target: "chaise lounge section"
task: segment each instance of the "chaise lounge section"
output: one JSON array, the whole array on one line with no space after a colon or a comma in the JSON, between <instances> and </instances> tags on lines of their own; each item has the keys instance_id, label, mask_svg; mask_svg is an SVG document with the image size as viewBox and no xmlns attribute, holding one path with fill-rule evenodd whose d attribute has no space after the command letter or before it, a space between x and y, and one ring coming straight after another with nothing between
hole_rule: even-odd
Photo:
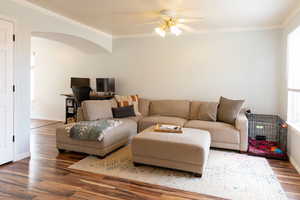
<instances>
[{"instance_id":1,"label":"chaise lounge section","mask_svg":"<svg viewBox=\"0 0 300 200\"><path fill-rule=\"evenodd\" d=\"M65 150L95 155L100 157L104 157L111 152L127 144L131 139L131 138L137 134L137 122L134 120L125 118L119 120L123 122L120 125L109 130L104 133L104 136L101 142L97 141L90 141L74 139L70 137L68 132L66 128L71 125L67 125L57 128L56 133L56 142L57 148L60 152ZM80 111L81 111L80 118L81 121L88 121L92 120L99 119L104 115L106 109L101 107L105 107L102 101L84 101ZM113 102L109 102L109 110L114 105Z\"/></svg>"}]
</instances>

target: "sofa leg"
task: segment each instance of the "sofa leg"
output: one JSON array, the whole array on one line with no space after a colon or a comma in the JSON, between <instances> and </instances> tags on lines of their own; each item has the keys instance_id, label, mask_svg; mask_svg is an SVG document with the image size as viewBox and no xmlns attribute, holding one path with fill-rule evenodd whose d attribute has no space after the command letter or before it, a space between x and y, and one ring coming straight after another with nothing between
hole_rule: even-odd
<instances>
[{"instance_id":1,"label":"sofa leg","mask_svg":"<svg viewBox=\"0 0 300 200\"><path fill-rule=\"evenodd\" d=\"M102 156L96 155L96 157L100 159L104 159L105 157L106 156Z\"/></svg>"},{"instance_id":2,"label":"sofa leg","mask_svg":"<svg viewBox=\"0 0 300 200\"><path fill-rule=\"evenodd\" d=\"M201 178L202 176L202 174L198 173L191 173L196 177Z\"/></svg>"},{"instance_id":3,"label":"sofa leg","mask_svg":"<svg viewBox=\"0 0 300 200\"><path fill-rule=\"evenodd\" d=\"M136 167L138 167L142 165L142 164L135 162L133 162L133 165Z\"/></svg>"},{"instance_id":4,"label":"sofa leg","mask_svg":"<svg viewBox=\"0 0 300 200\"><path fill-rule=\"evenodd\" d=\"M59 153L63 153L67 150L62 149L57 149Z\"/></svg>"}]
</instances>

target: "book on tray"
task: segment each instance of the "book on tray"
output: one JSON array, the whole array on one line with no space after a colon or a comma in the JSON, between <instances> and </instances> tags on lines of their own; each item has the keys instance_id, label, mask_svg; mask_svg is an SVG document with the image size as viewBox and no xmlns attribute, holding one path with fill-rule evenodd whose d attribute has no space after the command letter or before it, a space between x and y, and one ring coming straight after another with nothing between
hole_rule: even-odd
<instances>
[{"instance_id":1,"label":"book on tray","mask_svg":"<svg viewBox=\"0 0 300 200\"><path fill-rule=\"evenodd\" d=\"M164 124L157 124L155 128L155 131L158 132L163 132L178 133L182 133L182 129L181 126L174 125Z\"/></svg>"}]
</instances>

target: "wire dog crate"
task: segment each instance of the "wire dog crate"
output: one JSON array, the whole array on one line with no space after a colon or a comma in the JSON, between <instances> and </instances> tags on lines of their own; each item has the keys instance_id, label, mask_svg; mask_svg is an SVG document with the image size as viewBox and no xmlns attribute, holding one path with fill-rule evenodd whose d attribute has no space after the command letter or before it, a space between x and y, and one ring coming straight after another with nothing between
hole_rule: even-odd
<instances>
[{"instance_id":1,"label":"wire dog crate","mask_svg":"<svg viewBox=\"0 0 300 200\"><path fill-rule=\"evenodd\" d=\"M286 153L287 147L287 126L284 120L282 120L279 116L273 115L267 115L247 113L248 123L249 144L249 148L248 152L251 154L256 155L272 158L281 159L287 159ZM264 136L266 140L257 140L257 136Z\"/></svg>"}]
</instances>

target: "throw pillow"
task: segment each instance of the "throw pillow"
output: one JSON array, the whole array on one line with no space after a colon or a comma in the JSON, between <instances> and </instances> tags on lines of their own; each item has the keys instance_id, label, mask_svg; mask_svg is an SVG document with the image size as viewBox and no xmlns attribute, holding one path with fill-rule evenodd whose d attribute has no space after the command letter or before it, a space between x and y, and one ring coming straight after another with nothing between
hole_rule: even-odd
<instances>
[{"instance_id":1,"label":"throw pillow","mask_svg":"<svg viewBox=\"0 0 300 200\"><path fill-rule=\"evenodd\" d=\"M219 105L217 115L217 120L223 122L235 125L235 121L244 103L244 100L233 100L222 97L221 96L219 103Z\"/></svg>"},{"instance_id":2,"label":"throw pillow","mask_svg":"<svg viewBox=\"0 0 300 200\"><path fill-rule=\"evenodd\" d=\"M138 102L139 100L138 95L134 95L126 96L115 95L115 99L117 102L119 107L123 107L133 105L134 107L135 115L141 115L138 109Z\"/></svg>"},{"instance_id":3,"label":"throw pillow","mask_svg":"<svg viewBox=\"0 0 300 200\"><path fill-rule=\"evenodd\" d=\"M84 101L82 102L82 106L83 116L84 120L88 121L95 120L108 119L113 118L111 107L112 107L112 101L110 100L101 100L103 101L97 100L87 100L89 101Z\"/></svg>"},{"instance_id":4,"label":"throw pillow","mask_svg":"<svg viewBox=\"0 0 300 200\"><path fill-rule=\"evenodd\" d=\"M112 108L114 108L118 107L118 105L117 101L113 98L112 100L111 98L112 104Z\"/></svg>"},{"instance_id":5,"label":"throw pillow","mask_svg":"<svg viewBox=\"0 0 300 200\"><path fill-rule=\"evenodd\" d=\"M136 116L134 110L134 106L132 105L130 106L120 107L116 108L112 108L113 116L115 118L124 118L129 117Z\"/></svg>"},{"instance_id":6,"label":"throw pillow","mask_svg":"<svg viewBox=\"0 0 300 200\"><path fill-rule=\"evenodd\" d=\"M217 119L218 103L214 102L204 102L200 104L199 109L198 118L199 120L208 121L216 121Z\"/></svg>"}]
</instances>

